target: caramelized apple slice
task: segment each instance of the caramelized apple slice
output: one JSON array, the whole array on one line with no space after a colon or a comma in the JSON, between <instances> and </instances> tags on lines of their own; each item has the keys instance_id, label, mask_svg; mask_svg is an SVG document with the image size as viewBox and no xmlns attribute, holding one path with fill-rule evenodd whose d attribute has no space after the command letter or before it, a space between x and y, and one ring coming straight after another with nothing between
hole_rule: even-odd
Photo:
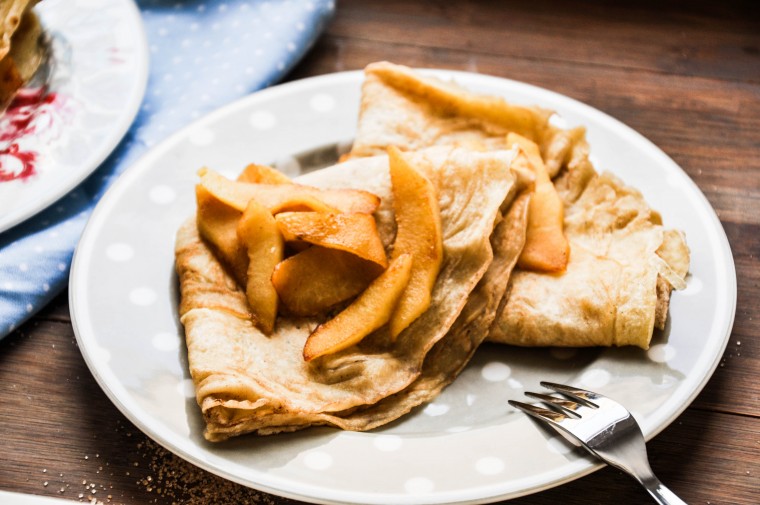
<instances>
[{"instance_id":1,"label":"caramelized apple slice","mask_svg":"<svg viewBox=\"0 0 760 505\"><path fill-rule=\"evenodd\" d=\"M250 200L237 225L237 236L240 242L246 247L248 259L247 280L245 286L246 294L254 322L265 334L269 334L273 331L278 308L278 295L271 280L273 272L278 263L282 262L284 245L278 226L269 210L254 200Z\"/></svg>"},{"instance_id":2,"label":"caramelized apple slice","mask_svg":"<svg viewBox=\"0 0 760 505\"><path fill-rule=\"evenodd\" d=\"M275 184L289 184L293 182L283 173L273 168L264 165L250 164L237 176L237 182L252 183Z\"/></svg>"},{"instance_id":3,"label":"caramelized apple slice","mask_svg":"<svg viewBox=\"0 0 760 505\"><path fill-rule=\"evenodd\" d=\"M299 316L317 315L326 311L335 305L359 294L382 272L382 268L351 253L335 249L329 249L318 246L313 246L288 258L277 265L272 276L272 282L283 304L290 313Z\"/></svg>"},{"instance_id":4,"label":"caramelized apple slice","mask_svg":"<svg viewBox=\"0 0 760 505\"><path fill-rule=\"evenodd\" d=\"M412 255L404 254L392 260L387 270L373 281L349 306L332 319L321 325L308 337L303 352L304 360L310 361L318 357L340 351L358 343L365 337L388 322L400 298L410 279L412 268Z\"/></svg>"},{"instance_id":5,"label":"caramelized apple slice","mask_svg":"<svg viewBox=\"0 0 760 505\"><path fill-rule=\"evenodd\" d=\"M529 203L529 210L525 245L518 260L518 264L522 269L550 272L563 272L566 268L570 251L569 243L564 234L564 210L562 202L549 176L542 160L538 146L533 142L514 133L509 133L506 139L509 145L517 144L520 148L523 158L531 167L535 175L535 187ZM521 162L518 158L517 163Z\"/></svg>"},{"instance_id":6,"label":"caramelized apple slice","mask_svg":"<svg viewBox=\"0 0 760 505\"><path fill-rule=\"evenodd\" d=\"M435 188L427 178L412 167L397 148L391 146L388 150L397 232L393 248L392 259L409 253L415 258L410 281L390 321L390 329L393 339L397 336L428 308L433 287L440 269L443 257L442 234L440 212Z\"/></svg>"},{"instance_id":7,"label":"caramelized apple slice","mask_svg":"<svg viewBox=\"0 0 760 505\"><path fill-rule=\"evenodd\" d=\"M380 199L375 195L365 191L349 189L322 189L296 184L253 184L233 181L209 169L202 169L199 173L202 185L220 200L242 212L250 200L254 199L268 209L273 214L285 211L297 211L304 210L328 212L346 212L373 213L379 205Z\"/></svg>"},{"instance_id":8,"label":"caramelized apple slice","mask_svg":"<svg viewBox=\"0 0 760 505\"><path fill-rule=\"evenodd\" d=\"M196 220L199 234L209 245L211 249L220 261L232 275L240 286L245 286L248 266L248 255L244 246L239 240L237 234L237 225L243 213L218 199L201 185L196 185L197 213Z\"/></svg>"},{"instance_id":9,"label":"caramelized apple slice","mask_svg":"<svg viewBox=\"0 0 760 505\"><path fill-rule=\"evenodd\" d=\"M278 213L275 219L286 242L294 242L301 241L329 248L341 250L352 253L364 259L375 263L385 269L388 265L384 248L378 233L375 221L372 215L355 213L289 212Z\"/></svg>"}]
</instances>

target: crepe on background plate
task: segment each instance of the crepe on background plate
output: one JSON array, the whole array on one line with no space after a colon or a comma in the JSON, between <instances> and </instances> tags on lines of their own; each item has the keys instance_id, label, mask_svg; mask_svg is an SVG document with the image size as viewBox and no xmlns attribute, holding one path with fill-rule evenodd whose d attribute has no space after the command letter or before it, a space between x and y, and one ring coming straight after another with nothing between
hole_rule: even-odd
<instances>
[{"instance_id":1,"label":"crepe on background plate","mask_svg":"<svg viewBox=\"0 0 760 505\"><path fill-rule=\"evenodd\" d=\"M0 111L4 110L21 87L30 81L45 59L46 51L42 35L42 28L38 18L32 9L38 0L4 0L0 6L0 63Z\"/></svg>"},{"instance_id":2,"label":"crepe on background plate","mask_svg":"<svg viewBox=\"0 0 760 505\"><path fill-rule=\"evenodd\" d=\"M520 230L524 228L524 212L515 211L505 220L501 216L526 180L509 168L514 151L476 152L460 148L438 147L411 154L408 161L426 175L437 189L443 235L444 260L432 291L430 307L392 342L383 327L355 346L311 363L303 360L303 343L320 320L279 316L273 334L266 336L250 322L245 295L198 235L194 218L185 223L177 235L176 260L182 297L180 312L185 331L190 369L206 424L205 438L214 441L249 432L269 434L323 424L354 430L366 430L397 418L423 402L457 375L486 333L499 308L511 264L521 246ZM377 156L350 161L302 177L298 182L319 187L349 187L368 191L381 197L381 205L375 214L378 232L387 249L396 233L387 156ZM494 254L491 241L496 245L496 255L507 258L490 271ZM433 354L438 358L425 361L428 354Z\"/></svg>"},{"instance_id":3,"label":"crepe on background plate","mask_svg":"<svg viewBox=\"0 0 760 505\"><path fill-rule=\"evenodd\" d=\"M659 214L648 207L641 194L610 174L598 174L589 160L589 148L583 128L561 129L549 122L553 112L542 108L513 105L501 98L475 94L452 83L421 74L403 66L380 62L367 66L365 73L357 135L348 157L370 156L392 145L411 151L435 145L465 145L483 149L506 148L506 133L515 132L538 143L547 169L565 206L564 228L571 245L570 260L565 273L553 274L516 269L511 278L507 302L489 337L490 341L525 346L598 346L631 345L648 348L655 327L664 329L671 290L683 288L689 264L689 252L682 233L663 228Z\"/></svg>"}]
</instances>

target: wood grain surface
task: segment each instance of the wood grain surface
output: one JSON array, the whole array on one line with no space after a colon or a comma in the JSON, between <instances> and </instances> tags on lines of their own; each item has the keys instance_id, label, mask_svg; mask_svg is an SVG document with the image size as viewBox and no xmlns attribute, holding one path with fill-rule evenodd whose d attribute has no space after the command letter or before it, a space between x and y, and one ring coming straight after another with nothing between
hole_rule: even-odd
<instances>
[{"instance_id":1,"label":"wood grain surface","mask_svg":"<svg viewBox=\"0 0 760 505\"><path fill-rule=\"evenodd\" d=\"M557 91L604 111L639 131L670 155L698 185L718 213L731 245L738 275L738 304L733 332L720 365L700 395L680 417L648 444L653 469L683 500L693 504L760 504L760 253L760 10L755 1L613 2L546 0L516 1L446 1L356 0L338 2L335 20L287 80L360 68L375 60L389 60L411 66L465 70L511 78ZM153 443L120 414L94 380L76 346L65 293L0 344L0 490L55 496L76 501L126 504L297 503L243 488L195 468ZM648 504L646 492L619 471L606 468L568 484L509 502L517 504Z\"/></svg>"}]
</instances>

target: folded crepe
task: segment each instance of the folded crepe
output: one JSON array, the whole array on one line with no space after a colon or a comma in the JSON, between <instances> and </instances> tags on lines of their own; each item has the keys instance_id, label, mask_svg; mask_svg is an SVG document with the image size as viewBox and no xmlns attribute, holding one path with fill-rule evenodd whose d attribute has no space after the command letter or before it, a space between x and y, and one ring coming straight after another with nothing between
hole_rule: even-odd
<instances>
[{"instance_id":1,"label":"folded crepe","mask_svg":"<svg viewBox=\"0 0 760 505\"><path fill-rule=\"evenodd\" d=\"M511 291L505 308L489 337L491 341L526 346L617 346L630 345L647 348L655 327L662 328L666 320L670 289L684 287L684 278L688 270L688 252L681 232L663 229L659 215L650 209L639 192L625 185L612 174L603 174L592 178L576 201L567 203L565 210L565 233L571 245L571 253L566 272L557 275L517 270L510 280Z\"/></svg>"},{"instance_id":2,"label":"folded crepe","mask_svg":"<svg viewBox=\"0 0 760 505\"><path fill-rule=\"evenodd\" d=\"M244 292L199 236L194 218L186 222L176 235L176 263L181 289L180 317L185 330L190 372L196 387L196 396L206 422L205 437L213 442L250 431L265 434L296 430L313 425L331 425L350 430L365 430L392 421L428 399L456 376L485 336L503 300L506 281L524 240L525 214L524 198L510 205L527 181L510 167L513 151L476 152L460 148L436 147L410 155L409 162L430 179L437 191L443 235L443 262L432 292L430 307L392 342L386 328L381 328L351 348L309 363L302 359L304 342L320 319L279 316L273 334L265 335L252 324ZM396 234L387 156L376 156L352 161L303 176L300 183L329 188L347 187L369 191L381 197L381 205L375 213L378 231L387 250Z\"/></svg>"},{"instance_id":3,"label":"folded crepe","mask_svg":"<svg viewBox=\"0 0 760 505\"><path fill-rule=\"evenodd\" d=\"M525 233L528 210L528 199L525 194L516 198L496 227L490 240L494 255L491 263L475 289L471 292L465 306L447 335L430 350L424 361L420 375L407 387L398 393L383 399L377 403L346 416L343 427L347 429L362 430L371 429L396 419L417 406L432 400L448 385L452 382L470 360L479 346L487 337L496 317L501 311L506 298L506 289L510 276L525 242Z\"/></svg>"},{"instance_id":4,"label":"folded crepe","mask_svg":"<svg viewBox=\"0 0 760 505\"><path fill-rule=\"evenodd\" d=\"M510 279L509 296L488 337L490 341L526 346L597 346L632 345L648 348L654 328L665 328L671 290L683 288L689 264L689 252L682 233L663 228L660 215L648 207L641 194L610 174L598 174L589 160L589 149L583 128L560 129L549 122L553 112L542 108L513 105L501 98L474 94L454 84L420 74L404 66L382 62L369 65L365 71L357 133L349 158L374 155L392 145L401 149L414 150L436 145L461 145L483 149L506 148L506 134L515 132L536 142L565 207L564 229L571 246L570 258L565 273L553 274L516 269Z\"/></svg>"},{"instance_id":5,"label":"folded crepe","mask_svg":"<svg viewBox=\"0 0 760 505\"><path fill-rule=\"evenodd\" d=\"M0 5L0 111L4 110L21 87L30 81L44 60L46 52L42 35L42 28L38 18L32 10L38 0L4 0Z\"/></svg>"}]
</instances>

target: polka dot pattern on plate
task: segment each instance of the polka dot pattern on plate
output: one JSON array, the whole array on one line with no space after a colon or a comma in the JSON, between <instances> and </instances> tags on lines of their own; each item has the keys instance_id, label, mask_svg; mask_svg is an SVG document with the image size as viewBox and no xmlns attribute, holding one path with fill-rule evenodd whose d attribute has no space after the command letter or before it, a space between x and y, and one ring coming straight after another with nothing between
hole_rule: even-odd
<instances>
[{"instance_id":1,"label":"polka dot pattern on plate","mask_svg":"<svg viewBox=\"0 0 760 505\"><path fill-rule=\"evenodd\" d=\"M129 300L134 304L138 306L149 306L153 304L157 299L157 295L155 291L148 287L140 287L132 290L129 294Z\"/></svg>"},{"instance_id":2,"label":"polka dot pattern on plate","mask_svg":"<svg viewBox=\"0 0 760 505\"><path fill-rule=\"evenodd\" d=\"M326 470L333 465L333 458L331 454L323 451L315 451L311 451L305 454L303 460L304 465L309 468L315 470Z\"/></svg>"},{"instance_id":3,"label":"polka dot pattern on plate","mask_svg":"<svg viewBox=\"0 0 760 505\"><path fill-rule=\"evenodd\" d=\"M697 277L692 276L694 275L689 275L686 280L687 285L685 289L678 291L678 296L691 296L697 294L702 291L703 287L703 282Z\"/></svg>"},{"instance_id":4,"label":"polka dot pattern on plate","mask_svg":"<svg viewBox=\"0 0 760 505\"><path fill-rule=\"evenodd\" d=\"M223 176L227 178L227 179L234 180L238 177L239 173L239 172L233 170L229 170L223 169L222 170L218 170L218 173Z\"/></svg>"},{"instance_id":5,"label":"polka dot pattern on plate","mask_svg":"<svg viewBox=\"0 0 760 505\"><path fill-rule=\"evenodd\" d=\"M445 414L450 411L450 406L445 404L437 403L430 403L424 408L423 412L428 416L435 417L440 416Z\"/></svg>"},{"instance_id":6,"label":"polka dot pattern on plate","mask_svg":"<svg viewBox=\"0 0 760 505\"><path fill-rule=\"evenodd\" d=\"M106 256L111 260L117 262L124 262L129 260L133 258L135 253L134 249L129 244L123 243L113 243L107 247L106 252Z\"/></svg>"},{"instance_id":7,"label":"polka dot pattern on plate","mask_svg":"<svg viewBox=\"0 0 760 505\"><path fill-rule=\"evenodd\" d=\"M277 120L275 116L271 112L267 111L257 111L252 113L249 119L251 125L254 129L259 130L267 130L273 128L277 124Z\"/></svg>"},{"instance_id":8,"label":"polka dot pattern on plate","mask_svg":"<svg viewBox=\"0 0 760 505\"><path fill-rule=\"evenodd\" d=\"M161 351L170 351L175 350L179 348L180 340L180 336L174 333L170 332L159 332L153 336L151 342L154 348Z\"/></svg>"},{"instance_id":9,"label":"polka dot pattern on plate","mask_svg":"<svg viewBox=\"0 0 760 505\"><path fill-rule=\"evenodd\" d=\"M379 450L385 452L390 452L397 451L402 448L403 443L403 439L396 435L380 435L373 439L373 446Z\"/></svg>"},{"instance_id":10,"label":"polka dot pattern on plate","mask_svg":"<svg viewBox=\"0 0 760 505\"><path fill-rule=\"evenodd\" d=\"M608 384L611 376L607 370L599 369L590 369L583 373L580 379L581 383L589 389L599 388Z\"/></svg>"},{"instance_id":11,"label":"polka dot pattern on plate","mask_svg":"<svg viewBox=\"0 0 760 505\"><path fill-rule=\"evenodd\" d=\"M320 93L313 96L310 100L310 106L314 111L321 112L328 112L334 109L336 105L336 101L334 97L328 94L324 93Z\"/></svg>"},{"instance_id":12,"label":"polka dot pattern on plate","mask_svg":"<svg viewBox=\"0 0 760 505\"><path fill-rule=\"evenodd\" d=\"M490 382L498 382L506 380L511 374L511 368L506 364L499 362L490 362L483 367L481 374L484 379Z\"/></svg>"},{"instance_id":13,"label":"polka dot pattern on plate","mask_svg":"<svg viewBox=\"0 0 760 505\"><path fill-rule=\"evenodd\" d=\"M504 462L500 458L489 456L480 459L476 461L475 468L478 472L484 475L496 475L500 473L504 470L505 466Z\"/></svg>"},{"instance_id":14,"label":"polka dot pattern on plate","mask_svg":"<svg viewBox=\"0 0 760 505\"><path fill-rule=\"evenodd\" d=\"M667 344L657 344L652 346L648 349L647 354L650 360L660 363L666 363L675 357L677 352L674 346Z\"/></svg>"},{"instance_id":15,"label":"polka dot pattern on plate","mask_svg":"<svg viewBox=\"0 0 760 505\"><path fill-rule=\"evenodd\" d=\"M195 397L195 386L192 379L185 379L180 381L177 385L177 392L184 397L189 399Z\"/></svg>"},{"instance_id":16,"label":"polka dot pattern on plate","mask_svg":"<svg viewBox=\"0 0 760 505\"><path fill-rule=\"evenodd\" d=\"M518 380L514 378L511 377L507 380L507 384L513 389L523 389L524 387L522 383Z\"/></svg>"},{"instance_id":17,"label":"polka dot pattern on plate","mask_svg":"<svg viewBox=\"0 0 760 505\"><path fill-rule=\"evenodd\" d=\"M560 115L556 113L551 115L549 119L549 123L553 126L557 128L566 129L568 128L568 124L565 118Z\"/></svg>"},{"instance_id":18,"label":"polka dot pattern on plate","mask_svg":"<svg viewBox=\"0 0 760 505\"><path fill-rule=\"evenodd\" d=\"M407 480L404 484L404 488L407 493L414 494L425 494L429 493L433 491L435 486L432 480L428 478L422 477L414 477Z\"/></svg>"},{"instance_id":19,"label":"polka dot pattern on plate","mask_svg":"<svg viewBox=\"0 0 760 505\"><path fill-rule=\"evenodd\" d=\"M172 203L176 198L176 191L169 186L165 185L157 185L150 189L149 193L149 197L151 201L157 204L162 205L166 205Z\"/></svg>"}]
</instances>

